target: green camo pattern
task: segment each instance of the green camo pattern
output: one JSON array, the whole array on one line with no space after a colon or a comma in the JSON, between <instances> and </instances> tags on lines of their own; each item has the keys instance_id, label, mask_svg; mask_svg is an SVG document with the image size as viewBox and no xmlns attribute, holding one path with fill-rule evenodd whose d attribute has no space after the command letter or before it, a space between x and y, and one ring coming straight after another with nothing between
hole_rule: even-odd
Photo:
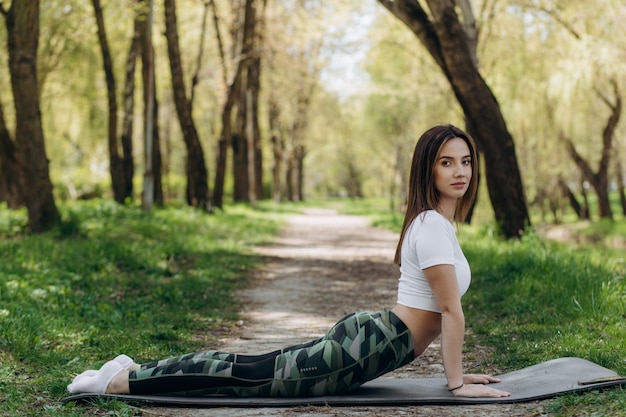
<instances>
[{"instance_id":1,"label":"green camo pattern","mask_svg":"<svg viewBox=\"0 0 626 417\"><path fill-rule=\"evenodd\" d=\"M317 340L283 349L268 354L255 356L239 355L211 350L199 352L143 365L140 370L130 372L131 393L166 393L180 395L199 395L222 394L245 397L255 396L276 397L298 397L332 395L344 393L356 389L364 383L409 363L414 359L412 339L409 330L395 314L388 310L381 312L362 312L348 315L334 325L325 336ZM263 366L267 367L266 372L258 370Z\"/></svg>"}]
</instances>

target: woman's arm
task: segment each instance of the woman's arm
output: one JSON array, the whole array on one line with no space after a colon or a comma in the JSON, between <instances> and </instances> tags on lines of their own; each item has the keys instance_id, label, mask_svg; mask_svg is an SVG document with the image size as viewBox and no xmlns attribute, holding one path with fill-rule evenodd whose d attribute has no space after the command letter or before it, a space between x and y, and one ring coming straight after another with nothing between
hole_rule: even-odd
<instances>
[{"instance_id":1,"label":"woman's arm","mask_svg":"<svg viewBox=\"0 0 626 417\"><path fill-rule=\"evenodd\" d=\"M441 310L441 348L445 372L449 389L461 386L463 382L462 353L465 324L463 311L461 305L454 265L437 265L427 268L423 271Z\"/></svg>"},{"instance_id":2,"label":"woman's arm","mask_svg":"<svg viewBox=\"0 0 626 417\"><path fill-rule=\"evenodd\" d=\"M442 264L423 269L425 275L441 310L441 348L445 373L449 387L453 395L467 397L502 397L509 396L509 393L482 385L491 382L500 382L495 378L485 375L463 375L462 353L465 329L465 323L454 266Z\"/></svg>"}]
</instances>

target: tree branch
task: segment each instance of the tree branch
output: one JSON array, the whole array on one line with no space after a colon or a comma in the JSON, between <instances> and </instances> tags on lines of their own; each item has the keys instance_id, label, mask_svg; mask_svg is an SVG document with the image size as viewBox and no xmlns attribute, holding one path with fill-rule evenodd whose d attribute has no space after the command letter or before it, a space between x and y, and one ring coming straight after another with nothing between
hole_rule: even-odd
<instances>
[{"instance_id":1,"label":"tree branch","mask_svg":"<svg viewBox=\"0 0 626 417\"><path fill-rule=\"evenodd\" d=\"M418 38L425 47L441 69L447 74L445 62L442 55L438 37L435 30L433 23L429 18L424 9L420 4L418 0L378 0L378 2L386 8L409 28Z\"/></svg>"},{"instance_id":2,"label":"tree branch","mask_svg":"<svg viewBox=\"0 0 626 417\"><path fill-rule=\"evenodd\" d=\"M545 13L551 17L577 39L581 40L581 35L564 19L559 16L557 11L551 10L547 8L543 7L539 7L537 10Z\"/></svg>"},{"instance_id":3,"label":"tree branch","mask_svg":"<svg viewBox=\"0 0 626 417\"><path fill-rule=\"evenodd\" d=\"M621 110L622 106L621 102L621 98L617 82L613 77L609 82L612 84L615 96L615 104L612 103L597 91L598 95L602 98L611 110L611 114L603 131L603 150L599 170L600 175L605 175L608 170L613 138L618 123L621 115Z\"/></svg>"},{"instance_id":4,"label":"tree branch","mask_svg":"<svg viewBox=\"0 0 626 417\"><path fill-rule=\"evenodd\" d=\"M455 2L460 8L462 12L463 18L463 26L467 35L468 45L470 50L473 63L477 68L478 66L477 46L478 40L478 34L476 26L476 21L470 2L467 0L455 0Z\"/></svg>"},{"instance_id":5,"label":"tree branch","mask_svg":"<svg viewBox=\"0 0 626 417\"><path fill-rule=\"evenodd\" d=\"M212 7L212 11L215 31L218 44L219 52L222 63L222 69L223 81L226 89L229 87L228 76L228 70L225 56L223 43L220 30L219 19L216 4L214 0L209 0Z\"/></svg>"},{"instance_id":6,"label":"tree branch","mask_svg":"<svg viewBox=\"0 0 626 417\"><path fill-rule=\"evenodd\" d=\"M208 1L204 3L204 6L201 29L200 40L196 62L196 68L192 78L190 96L190 105L193 105L195 94L195 89L199 82L199 76L202 64L202 60L204 47L207 24L208 9L210 5Z\"/></svg>"},{"instance_id":7,"label":"tree branch","mask_svg":"<svg viewBox=\"0 0 626 417\"><path fill-rule=\"evenodd\" d=\"M616 98L616 104L614 104L601 92L599 88L595 87L594 86L594 90L601 100L614 112L618 104L618 101L621 106L621 98L619 92L618 86L614 77L609 82L613 88Z\"/></svg>"},{"instance_id":8,"label":"tree branch","mask_svg":"<svg viewBox=\"0 0 626 417\"><path fill-rule=\"evenodd\" d=\"M565 133L561 130L559 133L559 137L564 143L569 154L572 159L582 172L584 177L591 183L595 183L595 174L590 166L587 162L577 151L571 138L565 135Z\"/></svg>"}]
</instances>

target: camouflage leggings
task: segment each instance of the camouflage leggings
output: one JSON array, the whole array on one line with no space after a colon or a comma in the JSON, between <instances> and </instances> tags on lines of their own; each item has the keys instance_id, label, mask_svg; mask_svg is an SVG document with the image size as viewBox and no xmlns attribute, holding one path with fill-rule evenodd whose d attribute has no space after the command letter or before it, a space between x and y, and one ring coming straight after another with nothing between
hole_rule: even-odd
<instances>
[{"instance_id":1,"label":"camouflage leggings","mask_svg":"<svg viewBox=\"0 0 626 417\"><path fill-rule=\"evenodd\" d=\"M301 397L340 394L356 389L364 383L411 362L414 358L411 334L403 322L391 310L374 313L364 312L351 314L343 318L324 336L320 339L261 355L240 355L214 351L204 351L142 365L140 370L130 372L130 394L170 394L194 396L221 394L245 397L255 396L284 397Z\"/></svg>"}]
</instances>

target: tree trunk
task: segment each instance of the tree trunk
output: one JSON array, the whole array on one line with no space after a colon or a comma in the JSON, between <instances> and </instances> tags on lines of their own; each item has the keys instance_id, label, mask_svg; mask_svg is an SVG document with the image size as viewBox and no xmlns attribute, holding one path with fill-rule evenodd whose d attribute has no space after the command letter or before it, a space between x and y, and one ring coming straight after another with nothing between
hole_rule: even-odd
<instances>
[{"instance_id":1,"label":"tree trunk","mask_svg":"<svg viewBox=\"0 0 626 417\"><path fill-rule=\"evenodd\" d=\"M582 218L589 220L591 219L590 207L589 198L587 190L587 185L584 179L581 179L580 184L581 189L581 193L583 200L583 207L584 217Z\"/></svg>"},{"instance_id":2,"label":"tree trunk","mask_svg":"<svg viewBox=\"0 0 626 417\"><path fill-rule=\"evenodd\" d=\"M245 96L246 112L246 127L247 149L247 162L248 184L248 200L252 206L256 206L257 196L256 172L255 165L256 151L255 147L256 143L255 134L255 125L254 118L255 104L253 101L253 91L247 87ZM248 72L248 80L250 80L250 72ZM258 128L258 123L256 127Z\"/></svg>"},{"instance_id":3,"label":"tree trunk","mask_svg":"<svg viewBox=\"0 0 626 417\"><path fill-rule=\"evenodd\" d=\"M612 147L614 135L616 129L621 115L621 98L616 80L612 80L612 84L615 96L615 103L613 103L597 91L600 97L610 109L611 113L608 119L602 135L603 148L597 171L595 173L590 165L576 149L572 140L561 131L559 135L560 139L564 141L567 151L582 173L584 178L591 184L596 192L598 199L598 213L600 218L613 219L609 196L609 183L608 174Z\"/></svg>"},{"instance_id":4,"label":"tree trunk","mask_svg":"<svg viewBox=\"0 0 626 417\"><path fill-rule=\"evenodd\" d=\"M304 201L304 168L305 146L300 142L296 147L295 152L296 173L295 171L296 178L296 182L295 197L296 201Z\"/></svg>"},{"instance_id":5,"label":"tree trunk","mask_svg":"<svg viewBox=\"0 0 626 417\"><path fill-rule=\"evenodd\" d=\"M234 75L232 83L228 82L228 73L223 43L222 41L217 8L215 1L211 2L214 27L221 60L224 85L226 89L226 99L223 107L221 116L222 128L218 142L216 160L216 170L214 182L212 202L214 207L219 208L223 208L223 197L226 172L228 146L228 142L231 136L231 117L234 100L241 64L238 65Z\"/></svg>"},{"instance_id":6,"label":"tree trunk","mask_svg":"<svg viewBox=\"0 0 626 417\"><path fill-rule=\"evenodd\" d=\"M572 159L581 171L584 178L589 182L596 192L598 203L598 214L600 218L605 218L612 219L612 212L610 206L608 187L608 176L599 171L594 173L587 161L579 154L570 138L566 138L563 136L566 146L567 151Z\"/></svg>"},{"instance_id":7,"label":"tree trunk","mask_svg":"<svg viewBox=\"0 0 626 417\"><path fill-rule=\"evenodd\" d=\"M135 17L134 24L134 31L127 57L126 64L124 92L124 115L122 125L121 143L122 147L122 168L124 179L124 199L133 197L133 182L134 170L132 137L133 137L135 78L136 63L141 50L141 44L142 34L145 29L145 13L139 8ZM141 8L141 0L137 3Z\"/></svg>"},{"instance_id":8,"label":"tree trunk","mask_svg":"<svg viewBox=\"0 0 626 417\"><path fill-rule=\"evenodd\" d=\"M397 208L395 197L398 196L398 202L400 206L404 206L407 201L407 190L408 190L405 161L406 156L403 150L403 147L396 142L393 143L393 172L390 183L389 202L389 207L391 211L395 211Z\"/></svg>"},{"instance_id":9,"label":"tree trunk","mask_svg":"<svg viewBox=\"0 0 626 417\"><path fill-rule=\"evenodd\" d=\"M270 132L270 139L272 146L273 159L272 174L272 197L274 202L280 203L282 196L281 174L282 170L284 147L284 141L281 134L279 118L280 113L280 109L273 93L270 90L268 117Z\"/></svg>"},{"instance_id":10,"label":"tree trunk","mask_svg":"<svg viewBox=\"0 0 626 417\"><path fill-rule=\"evenodd\" d=\"M187 182L186 192L188 205L210 211L210 204L207 177L207 169L205 163L203 151L191 113L191 103L187 100L180 55L175 0L165 0L164 5L167 43L175 105L187 151L187 162L186 166Z\"/></svg>"},{"instance_id":11,"label":"tree trunk","mask_svg":"<svg viewBox=\"0 0 626 417\"><path fill-rule=\"evenodd\" d=\"M229 142L233 140L232 127L232 112L236 95L239 88L239 75L236 75L234 80L228 87L227 96L222 111L221 119L222 125L222 129L220 137L218 141L218 146L216 160L216 171L213 198L213 206L217 208L223 208L223 202L224 186L227 166L228 148ZM239 69L236 74L240 74Z\"/></svg>"},{"instance_id":12,"label":"tree trunk","mask_svg":"<svg viewBox=\"0 0 626 417\"><path fill-rule=\"evenodd\" d=\"M526 201L512 136L509 132L497 101L478 70L467 31L460 22L455 9L455 2L451 0L426 0L432 14L430 18L416 0L377 0L386 8L409 27L428 51L445 75L465 115L468 130L476 140L480 151L484 153L487 184L496 219L504 236L509 237L519 237L530 223Z\"/></svg>"},{"instance_id":13,"label":"tree trunk","mask_svg":"<svg viewBox=\"0 0 626 417\"><path fill-rule=\"evenodd\" d=\"M253 58L249 70L249 81L248 85L252 95L252 120L254 157L253 164L255 173L254 175L256 198L261 199L265 198L263 187L263 164L262 141L259 123L259 101L261 86L261 74L262 68L261 51L264 47L265 23L265 15L267 0L263 0L261 14L257 15L255 27L257 27L255 39L255 45Z\"/></svg>"},{"instance_id":14,"label":"tree trunk","mask_svg":"<svg viewBox=\"0 0 626 417\"><path fill-rule=\"evenodd\" d=\"M348 158L344 161L344 165L346 170L346 177L344 185L346 189L347 193L350 198L363 198L361 175L355 163L353 158L350 158L350 155L346 155Z\"/></svg>"},{"instance_id":15,"label":"tree trunk","mask_svg":"<svg viewBox=\"0 0 626 417\"><path fill-rule=\"evenodd\" d=\"M153 98L154 102L153 107L154 116L153 117L154 122L153 135L153 164L152 169L154 180L154 202L158 207L163 207L165 203L163 189L162 154L161 150L160 137L158 126L158 101L155 95ZM153 91L156 91L156 85L154 77L153 80Z\"/></svg>"},{"instance_id":16,"label":"tree trunk","mask_svg":"<svg viewBox=\"0 0 626 417\"><path fill-rule=\"evenodd\" d=\"M210 4L215 2L211 0L204 3L204 7L201 27L200 40L198 46L198 52L196 60L196 67L192 77L192 81L190 95L190 103L194 103L195 92L200 80L200 75L202 66L205 47L204 46L207 29L207 23ZM213 6L214 11L216 6Z\"/></svg>"},{"instance_id":17,"label":"tree trunk","mask_svg":"<svg viewBox=\"0 0 626 417\"><path fill-rule=\"evenodd\" d=\"M222 131L218 141L218 145L215 182L213 198L214 206L218 208L223 208L223 203L224 185L226 174L229 142L231 145L237 141L236 134L233 133L232 118L232 112L240 89L242 66L241 61L236 70L235 77L232 82L228 87L227 96L222 111L221 119L222 123Z\"/></svg>"},{"instance_id":18,"label":"tree trunk","mask_svg":"<svg viewBox=\"0 0 626 417\"><path fill-rule=\"evenodd\" d=\"M249 149L248 158L250 185L250 201L263 199L263 160L260 129L258 116L260 84L261 58L257 54L248 69L247 96L247 134L249 143L248 146Z\"/></svg>"},{"instance_id":19,"label":"tree trunk","mask_svg":"<svg viewBox=\"0 0 626 417\"><path fill-rule=\"evenodd\" d=\"M141 51L144 106L144 118L148 120L147 113L148 109L152 108L153 114L151 118L152 122L152 153L151 169L153 184L153 202L158 206L162 207L164 204L164 200L162 178L162 160L160 138L158 123L158 101L156 95L156 77L153 71L151 77L147 69L151 67L154 72L154 50L152 44L147 38L147 19L143 18L140 22L139 34L141 34L140 45L142 45ZM152 106L147 105L150 97L152 97ZM149 83L152 85L150 94L148 87ZM145 3L145 0L140 0L141 3ZM151 47L151 54L148 52Z\"/></svg>"},{"instance_id":20,"label":"tree trunk","mask_svg":"<svg viewBox=\"0 0 626 417\"><path fill-rule=\"evenodd\" d=\"M121 204L125 203L126 193L125 176L122 159L118 148L117 133L117 110L116 85L112 61L107 39L103 15L100 0L92 0L98 31L98 37L103 59L103 65L107 87L108 105L108 137L109 163L109 169L112 183L112 187L115 201Z\"/></svg>"},{"instance_id":21,"label":"tree trunk","mask_svg":"<svg viewBox=\"0 0 626 417\"><path fill-rule=\"evenodd\" d=\"M233 200L237 202L247 202L249 197L248 192L249 187L248 162L248 153L246 131L246 96L247 72L244 68L242 75L240 88L238 92L236 103L237 110L231 142L232 154L233 194Z\"/></svg>"},{"instance_id":22,"label":"tree trunk","mask_svg":"<svg viewBox=\"0 0 626 417\"><path fill-rule=\"evenodd\" d=\"M579 203L575 195L565 181L560 177L558 181L561 189L563 193L566 197L570 205L576 214L579 220L588 220L588 210Z\"/></svg>"},{"instance_id":23,"label":"tree trunk","mask_svg":"<svg viewBox=\"0 0 626 417\"><path fill-rule=\"evenodd\" d=\"M288 201L304 201L304 159L306 155L305 136L306 130L308 126L310 103L316 87L316 77L304 78L296 94L293 120L289 129L286 164L285 181L287 196Z\"/></svg>"},{"instance_id":24,"label":"tree trunk","mask_svg":"<svg viewBox=\"0 0 626 417\"><path fill-rule=\"evenodd\" d=\"M258 108L253 102L255 83L258 89L258 79L256 80L253 66L258 54L255 49L256 11L255 0L245 0L243 25L241 29L242 33L241 49L239 57L242 66L241 71L241 82L240 89L236 103L238 109L232 143L233 149L233 166L234 184L233 197L235 201L249 201L252 194L256 197L255 186L255 171L250 169L255 167L255 145L257 141L254 137L255 123L258 130L258 120L257 115L248 113L253 112Z\"/></svg>"},{"instance_id":25,"label":"tree trunk","mask_svg":"<svg viewBox=\"0 0 626 417\"><path fill-rule=\"evenodd\" d=\"M239 133L242 131L237 128L237 133L233 133L232 140L233 172L233 200L237 202L245 202L249 201L248 189L249 185L248 168L248 156L247 139L244 133ZM238 113L244 113L242 116L246 116L245 115L245 111L240 109Z\"/></svg>"},{"instance_id":26,"label":"tree trunk","mask_svg":"<svg viewBox=\"0 0 626 417\"><path fill-rule=\"evenodd\" d=\"M290 158L292 172L290 179L296 183L292 185L291 199L297 201L304 201L304 160L306 153L306 148L304 142L304 137L308 124L308 116L311 100L316 85L312 81L308 88L302 87L298 93L295 115L291 135L291 148L292 154Z\"/></svg>"},{"instance_id":27,"label":"tree trunk","mask_svg":"<svg viewBox=\"0 0 626 417\"><path fill-rule=\"evenodd\" d=\"M20 167L18 164L18 159L16 147L6 126L2 104L0 101L0 201L5 201L9 209L16 209L24 205L24 201L21 190L20 183Z\"/></svg>"},{"instance_id":28,"label":"tree trunk","mask_svg":"<svg viewBox=\"0 0 626 417\"><path fill-rule=\"evenodd\" d=\"M626 216L626 186L624 182L624 173L622 165L618 160L616 166L617 184L618 188L618 192L620 200L623 215Z\"/></svg>"},{"instance_id":29,"label":"tree trunk","mask_svg":"<svg viewBox=\"0 0 626 417\"><path fill-rule=\"evenodd\" d=\"M46 153L39 101L39 90L37 76L37 52L39 36L39 1L14 1L6 12L2 8L5 18L8 38L9 66L16 116L16 147L21 173L20 177L24 200L28 211L29 229L36 234L48 230L58 223L60 216L53 197L52 186L49 176L49 165Z\"/></svg>"},{"instance_id":30,"label":"tree trunk","mask_svg":"<svg viewBox=\"0 0 626 417\"><path fill-rule=\"evenodd\" d=\"M296 160L295 151L292 149L288 156L286 163L285 178L286 196L288 201L297 201L296 188L294 184L295 179L296 165L297 165Z\"/></svg>"},{"instance_id":31,"label":"tree trunk","mask_svg":"<svg viewBox=\"0 0 626 417\"><path fill-rule=\"evenodd\" d=\"M153 103L152 107L153 115L152 119L153 123L152 136L152 167L151 167L153 179L153 200L156 205L160 207L164 207L164 201L162 177L163 177L162 168L162 160L160 138L158 123L158 101L155 94L152 94ZM146 89L144 87L144 108L148 108L147 104L148 96ZM156 93L156 77L152 77L152 91ZM148 82L144 77L144 84Z\"/></svg>"}]
</instances>

